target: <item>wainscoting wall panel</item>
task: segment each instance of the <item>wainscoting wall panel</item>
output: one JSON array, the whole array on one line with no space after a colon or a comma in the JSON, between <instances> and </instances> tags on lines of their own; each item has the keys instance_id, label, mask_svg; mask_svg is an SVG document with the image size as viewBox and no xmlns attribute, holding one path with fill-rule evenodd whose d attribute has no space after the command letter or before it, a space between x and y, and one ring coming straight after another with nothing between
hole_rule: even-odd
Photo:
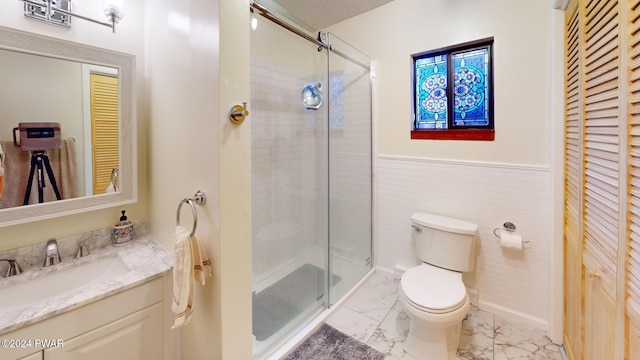
<instances>
[{"instance_id":1,"label":"wainscoting wall panel","mask_svg":"<svg viewBox=\"0 0 640 360\"><path fill-rule=\"evenodd\" d=\"M426 212L458 218L478 224L479 228L476 246L476 267L474 273L465 274L464 278L467 288L478 290L480 308L541 329L547 329L550 311L550 275L552 230L551 223L551 176L549 167L490 163L452 161L421 158L397 157L378 155L377 160L376 186L377 196L375 263L381 270L392 272L396 266L410 267L417 264L410 223L410 215L415 212ZM516 232L529 242L521 252L502 248L492 231L507 221L513 222L517 227Z\"/></svg>"}]
</instances>

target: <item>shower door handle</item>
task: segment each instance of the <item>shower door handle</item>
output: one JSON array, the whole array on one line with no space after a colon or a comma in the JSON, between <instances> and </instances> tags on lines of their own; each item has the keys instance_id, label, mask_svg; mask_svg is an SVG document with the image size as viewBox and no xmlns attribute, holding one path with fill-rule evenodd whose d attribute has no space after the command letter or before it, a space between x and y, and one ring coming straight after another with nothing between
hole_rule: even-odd
<instances>
[{"instance_id":1,"label":"shower door handle","mask_svg":"<svg viewBox=\"0 0 640 360\"><path fill-rule=\"evenodd\" d=\"M230 118L231 121L235 124L240 124L246 119L244 118L250 114L247 110L247 103L245 102L244 101L242 106L238 105L234 105L231 109L229 114Z\"/></svg>"}]
</instances>

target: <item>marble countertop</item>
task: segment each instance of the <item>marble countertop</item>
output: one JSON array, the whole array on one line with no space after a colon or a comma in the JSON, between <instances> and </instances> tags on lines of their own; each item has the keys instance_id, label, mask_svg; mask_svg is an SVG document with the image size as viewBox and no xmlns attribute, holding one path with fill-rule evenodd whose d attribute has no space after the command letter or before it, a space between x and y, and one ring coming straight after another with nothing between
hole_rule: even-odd
<instances>
[{"instance_id":1,"label":"marble countertop","mask_svg":"<svg viewBox=\"0 0 640 360\"><path fill-rule=\"evenodd\" d=\"M32 302L6 311L0 308L0 334L6 333L96 301L162 276L171 270L173 263L173 256L149 236L144 236L138 238L130 244L118 247L108 246L90 250L90 255L77 259L71 257L63 258L59 264L49 267L33 267L16 276L0 279L0 296L8 296L3 293L3 289L12 285L20 283L27 283L31 280L57 272L62 272L73 267L80 266L106 257L119 256L130 270L124 274L104 281L93 283L53 297L48 297L44 293L41 301Z\"/></svg>"}]
</instances>

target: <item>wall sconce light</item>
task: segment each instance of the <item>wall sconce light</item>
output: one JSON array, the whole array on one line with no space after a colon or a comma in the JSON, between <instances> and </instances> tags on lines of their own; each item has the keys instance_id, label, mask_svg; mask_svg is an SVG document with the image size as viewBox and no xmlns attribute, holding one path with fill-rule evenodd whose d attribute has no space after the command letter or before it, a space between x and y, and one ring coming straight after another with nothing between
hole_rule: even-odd
<instances>
[{"instance_id":1,"label":"wall sconce light","mask_svg":"<svg viewBox=\"0 0 640 360\"><path fill-rule=\"evenodd\" d=\"M21 0L24 4L24 15L29 18L55 25L70 28L72 16L78 18L98 24L110 27L115 34L115 25L124 17L123 6L124 0L103 0L103 9L108 21L101 21L73 13L71 9L71 0Z\"/></svg>"}]
</instances>

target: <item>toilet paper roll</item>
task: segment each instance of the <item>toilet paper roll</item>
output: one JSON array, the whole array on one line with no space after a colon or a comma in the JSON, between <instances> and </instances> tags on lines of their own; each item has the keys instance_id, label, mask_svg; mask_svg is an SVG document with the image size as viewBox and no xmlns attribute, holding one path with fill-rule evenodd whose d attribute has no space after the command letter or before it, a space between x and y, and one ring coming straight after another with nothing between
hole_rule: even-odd
<instances>
[{"instance_id":1,"label":"toilet paper roll","mask_svg":"<svg viewBox=\"0 0 640 360\"><path fill-rule=\"evenodd\" d=\"M504 230L500 230L500 246L504 248L511 249L521 250L523 243L521 235L511 232Z\"/></svg>"}]
</instances>

